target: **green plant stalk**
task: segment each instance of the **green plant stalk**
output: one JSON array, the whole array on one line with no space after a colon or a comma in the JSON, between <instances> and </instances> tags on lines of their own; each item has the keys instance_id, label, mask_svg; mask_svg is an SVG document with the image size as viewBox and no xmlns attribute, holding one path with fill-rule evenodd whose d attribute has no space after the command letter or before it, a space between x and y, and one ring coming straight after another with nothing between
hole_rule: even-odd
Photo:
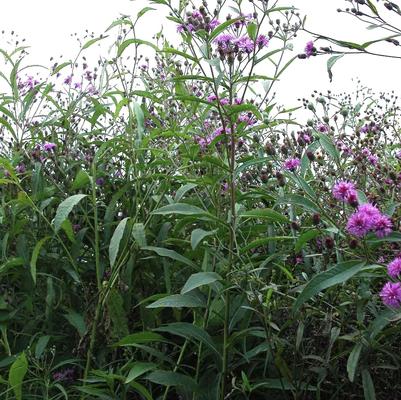
<instances>
[{"instance_id":1,"label":"green plant stalk","mask_svg":"<svg viewBox=\"0 0 401 400\"><path fill-rule=\"evenodd\" d=\"M98 321L100 316L102 305L102 295L101 297L102 289L101 282L100 259L100 241L98 225L98 215L96 203L97 203L96 194L96 167L94 163L92 165L92 202L94 219L95 249L95 257L96 275L98 294L98 299L95 312L90 338L90 342L88 352L87 351L86 364L83 379L83 386L85 386L91 364L91 360L94 348L96 341L96 336Z\"/></svg>"},{"instance_id":2,"label":"green plant stalk","mask_svg":"<svg viewBox=\"0 0 401 400\"><path fill-rule=\"evenodd\" d=\"M187 346L190 340L186 339L183 346L182 346L179 357L173 371L176 372L182 360ZM166 400L170 387L171 386L167 386L164 393L162 400Z\"/></svg>"},{"instance_id":3,"label":"green plant stalk","mask_svg":"<svg viewBox=\"0 0 401 400\"><path fill-rule=\"evenodd\" d=\"M236 239L235 236L236 216L235 175L235 151L236 147L235 142L235 133L234 124L230 121L231 128L230 137L229 160L230 176L229 184L230 190L230 209L231 213L230 224L229 253L228 268L226 276L229 276L232 270L234 261L234 248ZM227 288L225 295L224 327L223 338L223 350L222 369L221 388L220 399L224 400L227 382L228 366L228 349L229 327L230 305L230 290ZM231 86L230 91L230 104L232 103L233 93L233 89Z\"/></svg>"}]
</instances>

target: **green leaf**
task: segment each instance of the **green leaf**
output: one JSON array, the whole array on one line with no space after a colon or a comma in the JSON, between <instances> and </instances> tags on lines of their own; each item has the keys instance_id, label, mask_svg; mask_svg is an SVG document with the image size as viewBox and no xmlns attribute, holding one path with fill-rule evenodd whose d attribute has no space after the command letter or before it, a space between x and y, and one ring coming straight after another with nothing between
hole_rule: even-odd
<instances>
[{"instance_id":1,"label":"green leaf","mask_svg":"<svg viewBox=\"0 0 401 400\"><path fill-rule=\"evenodd\" d=\"M238 18L231 19L217 26L211 33L209 38L210 42L226 29L230 26L239 21L244 19L244 17L236 17Z\"/></svg>"},{"instance_id":2,"label":"green leaf","mask_svg":"<svg viewBox=\"0 0 401 400\"><path fill-rule=\"evenodd\" d=\"M292 194L294 195L290 195L282 196L284 197L278 199L279 203L290 204L298 205L307 210L317 213L319 212L319 208L318 207L315 203L303 196Z\"/></svg>"},{"instance_id":3,"label":"green leaf","mask_svg":"<svg viewBox=\"0 0 401 400\"><path fill-rule=\"evenodd\" d=\"M167 296L162 298L147 306L146 308L186 308L205 307L205 302L198 297L191 294L187 293L185 294L176 294Z\"/></svg>"},{"instance_id":4,"label":"green leaf","mask_svg":"<svg viewBox=\"0 0 401 400\"><path fill-rule=\"evenodd\" d=\"M80 336L83 337L85 334L87 330L86 324L82 315L78 314L78 313L71 310L66 314L64 316L72 326L76 328Z\"/></svg>"},{"instance_id":5,"label":"green leaf","mask_svg":"<svg viewBox=\"0 0 401 400\"><path fill-rule=\"evenodd\" d=\"M130 217L126 217L120 221L112 236L109 246L109 255L110 267L113 268L115 262L117 257L120 245L121 240L122 240L127 223Z\"/></svg>"},{"instance_id":6,"label":"green leaf","mask_svg":"<svg viewBox=\"0 0 401 400\"><path fill-rule=\"evenodd\" d=\"M127 47L133 44L140 45L146 45L153 48L155 51L159 51L159 49L153 43L139 39L127 39L118 46L117 55L117 57L120 57L123 53Z\"/></svg>"},{"instance_id":7,"label":"green leaf","mask_svg":"<svg viewBox=\"0 0 401 400\"><path fill-rule=\"evenodd\" d=\"M376 7L372 2L371 0L366 0L368 4L368 5L371 10L375 15L379 15L378 12L378 11Z\"/></svg>"},{"instance_id":8,"label":"green leaf","mask_svg":"<svg viewBox=\"0 0 401 400\"><path fill-rule=\"evenodd\" d=\"M52 75L56 75L59 72L66 67L71 65L72 64L71 61L67 61L69 62L65 62L59 65L55 68L53 70Z\"/></svg>"},{"instance_id":9,"label":"green leaf","mask_svg":"<svg viewBox=\"0 0 401 400\"><path fill-rule=\"evenodd\" d=\"M134 390L140 394L147 400L154 400L150 393L149 392L146 388L146 387L139 383L134 381L131 381L129 384Z\"/></svg>"},{"instance_id":10,"label":"green leaf","mask_svg":"<svg viewBox=\"0 0 401 400\"><path fill-rule=\"evenodd\" d=\"M76 190L81 189L86 186L90 183L90 178L87 172L83 170L80 170L77 174L71 188L71 190Z\"/></svg>"},{"instance_id":11,"label":"green leaf","mask_svg":"<svg viewBox=\"0 0 401 400\"><path fill-rule=\"evenodd\" d=\"M198 215L205 214L205 211L198 207L189 204L183 203L176 203L174 204L170 204L153 211L152 214L161 215L179 214L184 215Z\"/></svg>"},{"instance_id":12,"label":"green leaf","mask_svg":"<svg viewBox=\"0 0 401 400\"><path fill-rule=\"evenodd\" d=\"M176 251L164 248L157 247L151 246L143 246L142 249L151 251L156 252L159 256L164 257L170 258L172 259L183 263L194 268L197 268L197 265L193 262L192 261L176 252Z\"/></svg>"},{"instance_id":13,"label":"green leaf","mask_svg":"<svg viewBox=\"0 0 401 400\"><path fill-rule=\"evenodd\" d=\"M179 188L176 192L174 199L174 201L178 203L187 192L193 189L199 185L192 183L187 183Z\"/></svg>"},{"instance_id":14,"label":"green leaf","mask_svg":"<svg viewBox=\"0 0 401 400\"><path fill-rule=\"evenodd\" d=\"M36 358L40 358L50 339L50 336L48 335L44 335L46 336L41 336L38 340L35 347L35 356Z\"/></svg>"},{"instance_id":15,"label":"green leaf","mask_svg":"<svg viewBox=\"0 0 401 400\"><path fill-rule=\"evenodd\" d=\"M144 225L143 223L135 223L132 230L132 235L140 248L141 247L147 246L147 242L146 237Z\"/></svg>"},{"instance_id":16,"label":"green leaf","mask_svg":"<svg viewBox=\"0 0 401 400\"><path fill-rule=\"evenodd\" d=\"M74 206L78 204L83 198L87 196L87 195L82 194L78 194L69 197L61 203L58 207L54 221L55 231L58 232L61 227L62 223L67 219Z\"/></svg>"},{"instance_id":17,"label":"green leaf","mask_svg":"<svg viewBox=\"0 0 401 400\"><path fill-rule=\"evenodd\" d=\"M289 220L282 214L274 210L270 209L256 209L252 210L246 211L240 214L239 215L240 218L255 218L268 219L277 222L285 223L289 223Z\"/></svg>"},{"instance_id":18,"label":"green leaf","mask_svg":"<svg viewBox=\"0 0 401 400\"><path fill-rule=\"evenodd\" d=\"M361 271L365 264L364 262L356 261L347 261L338 264L328 270L315 275L306 285L298 297L293 307L293 311L295 312L306 302L323 290L338 284L343 283Z\"/></svg>"},{"instance_id":19,"label":"green leaf","mask_svg":"<svg viewBox=\"0 0 401 400\"><path fill-rule=\"evenodd\" d=\"M199 244L205 237L213 235L218 232L217 231L217 230L210 231L206 231L202 229L198 228L198 229L193 230L191 234L191 246L194 251Z\"/></svg>"},{"instance_id":20,"label":"green leaf","mask_svg":"<svg viewBox=\"0 0 401 400\"><path fill-rule=\"evenodd\" d=\"M88 48L97 42L104 39L108 37L109 36L100 36L100 37L92 39L88 41L83 45L82 50L84 50Z\"/></svg>"},{"instance_id":21,"label":"green leaf","mask_svg":"<svg viewBox=\"0 0 401 400\"><path fill-rule=\"evenodd\" d=\"M41 249L44 243L49 239L50 239L50 236L48 236L43 238L36 244L32 253L30 264L30 269L32 278L34 282L35 285L36 283L36 266L38 257Z\"/></svg>"},{"instance_id":22,"label":"green leaf","mask_svg":"<svg viewBox=\"0 0 401 400\"><path fill-rule=\"evenodd\" d=\"M333 76L332 69L335 63L344 56L344 54L340 54L340 55L333 56L328 59L327 64L327 70L329 77L331 83L333 79Z\"/></svg>"},{"instance_id":23,"label":"green leaf","mask_svg":"<svg viewBox=\"0 0 401 400\"><path fill-rule=\"evenodd\" d=\"M350 382L354 382L355 375L359 360L361 352L363 346L361 342L358 342L354 347L348 358L347 365L347 371Z\"/></svg>"},{"instance_id":24,"label":"green leaf","mask_svg":"<svg viewBox=\"0 0 401 400\"><path fill-rule=\"evenodd\" d=\"M145 7L139 11L137 15L137 18L140 18L141 17L146 13L153 10L157 10L155 8L149 7Z\"/></svg>"},{"instance_id":25,"label":"green leaf","mask_svg":"<svg viewBox=\"0 0 401 400\"><path fill-rule=\"evenodd\" d=\"M136 118L137 123L138 139L139 143L142 139L143 135L145 131L144 122L144 115L143 111L141 107L137 102L133 103L133 107Z\"/></svg>"},{"instance_id":26,"label":"green leaf","mask_svg":"<svg viewBox=\"0 0 401 400\"><path fill-rule=\"evenodd\" d=\"M322 147L331 158L338 164L340 160L340 158L339 153L332 140L328 135L324 134L318 133L319 139L319 141Z\"/></svg>"},{"instance_id":27,"label":"green leaf","mask_svg":"<svg viewBox=\"0 0 401 400\"><path fill-rule=\"evenodd\" d=\"M372 378L368 370L363 368L362 373L362 382L365 400L376 400L375 388L374 385Z\"/></svg>"},{"instance_id":28,"label":"green leaf","mask_svg":"<svg viewBox=\"0 0 401 400\"><path fill-rule=\"evenodd\" d=\"M155 342L161 342L166 340L160 335L156 333L150 331L146 331L144 332L140 332L126 336L114 345L115 346L134 346L140 344Z\"/></svg>"},{"instance_id":29,"label":"green leaf","mask_svg":"<svg viewBox=\"0 0 401 400\"><path fill-rule=\"evenodd\" d=\"M250 38L254 41L256 40L257 28L258 28L256 24L254 23L249 23L247 26L247 31Z\"/></svg>"},{"instance_id":30,"label":"green leaf","mask_svg":"<svg viewBox=\"0 0 401 400\"><path fill-rule=\"evenodd\" d=\"M129 383L149 371L156 369L156 364L147 362L135 362L131 368L125 381L126 384Z\"/></svg>"},{"instance_id":31,"label":"green leaf","mask_svg":"<svg viewBox=\"0 0 401 400\"><path fill-rule=\"evenodd\" d=\"M298 239L295 245L295 252L299 252L306 244L306 243L320 235L320 231L318 230L312 229L302 234Z\"/></svg>"},{"instance_id":32,"label":"green leaf","mask_svg":"<svg viewBox=\"0 0 401 400\"><path fill-rule=\"evenodd\" d=\"M203 329L197 326L190 323L184 322L175 322L162 327L156 328L155 331L162 332L166 332L171 334L180 336L190 340L198 341L202 343L220 357L220 354L215 344L209 334Z\"/></svg>"},{"instance_id":33,"label":"green leaf","mask_svg":"<svg viewBox=\"0 0 401 400\"><path fill-rule=\"evenodd\" d=\"M193 274L188 278L188 279L185 284L181 291L181 295L189 292L201 286L208 285L212 283L217 281L222 280L222 277L218 274L214 272L201 272Z\"/></svg>"},{"instance_id":34,"label":"green leaf","mask_svg":"<svg viewBox=\"0 0 401 400\"><path fill-rule=\"evenodd\" d=\"M194 57L184 52L170 47L165 47L161 52L169 54L173 54L181 56L184 58L191 60L193 62L199 63L198 62L198 60Z\"/></svg>"},{"instance_id":35,"label":"green leaf","mask_svg":"<svg viewBox=\"0 0 401 400\"><path fill-rule=\"evenodd\" d=\"M159 385L168 386L182 386L189 389L193 391L197 391L198 387L195 381L191 377L175 372L169 371L157 370L148 375L146 379L150 381Z\"/></svg>"},{"instance_id":36,"label":"green leaf","mask_svg":"<svg viewBox=\"0 0 401 400\"><path fill-rule=\"evenodd\" d=\"M23 380L28 369L28 363L24 352L22 352L16 359L11 366L9 372L9 376L8 380L9 384L14 392L16 400L22 400L22 386Z\"/></svg>"}]
</instances>

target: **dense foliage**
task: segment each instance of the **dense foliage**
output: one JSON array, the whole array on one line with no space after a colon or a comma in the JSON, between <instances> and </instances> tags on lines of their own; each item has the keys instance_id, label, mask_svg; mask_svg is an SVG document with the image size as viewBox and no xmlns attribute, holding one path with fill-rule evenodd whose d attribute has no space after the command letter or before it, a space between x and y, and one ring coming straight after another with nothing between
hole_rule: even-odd
<instances>
[{"instance_id":1,"label":"dense foliage","mask_svg":"<svg viewBox=\"0 0 401 400\"><path fill-rule=\"evenodd\" d=\"M359 85L352 94L313 93L296 108L286 109L275 103L274 89L289 67L333 50L318 47L311 36L301 53L294 51L293 40L305 27L300 13L275 1L234 2L229 9L220 1L215 9L204 2L194 7L181 2L178 9L166 0L156 0L133 18L118 18L102 36L86 40L74 62L58 62L45 72L26 64L26 49L13 41L12 48L0 50L6 62L0 75L7 87L1 94L0 264L0 397L6 399L268 399L397 399L401 392L399 310L401 300L400 215L401 155L399 109L395 94L375 94ZM155 12L154 7L169 7L169 23L175 24L182 43L175 47L160 33L151 42L136 37L144 14ZM113 55L94 66L84 57L91 47L111 39ZM377 8L371 2L357 1L358 7ZM339 54L330 57L328 65L330 72Z\"/></svg>"}]
</instances>

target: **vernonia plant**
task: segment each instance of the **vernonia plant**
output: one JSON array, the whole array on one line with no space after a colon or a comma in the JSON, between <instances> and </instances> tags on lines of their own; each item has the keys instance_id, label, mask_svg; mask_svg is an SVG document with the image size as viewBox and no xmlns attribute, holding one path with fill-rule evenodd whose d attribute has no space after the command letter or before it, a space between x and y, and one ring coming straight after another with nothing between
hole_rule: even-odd
<instances>
[{"instance_id":1,"label":"vernonia plant","mask_svg":"<svg viewBox=\"0 0 401 400\"><path fill-rule=\"evenodd\" d=\"M400 144L399 109L395 94L375 94L358 84L354 93L339 95L316 91L294 108L278 106L274 92L289 67L320 53L310 38L298 50L295 40L304 23L298 11L277 1L190 3L157 0L133 17L124 16L112 23L104 35L86 37L76 58L39 70L26 64L25 47L0 50L8 63L0 75L9 88L1 94L1 227L0 265L1 396L7 399L217 399L380 399L399 392L399 307L401 303L399 230ZM161 32L149 41L136 36L142 23L155 11L168 10L168 22L173 24L181 43L172 45ZM87 53L101 43L110 44L111 55L94 63Z\"/></svg>"}]
</instances>

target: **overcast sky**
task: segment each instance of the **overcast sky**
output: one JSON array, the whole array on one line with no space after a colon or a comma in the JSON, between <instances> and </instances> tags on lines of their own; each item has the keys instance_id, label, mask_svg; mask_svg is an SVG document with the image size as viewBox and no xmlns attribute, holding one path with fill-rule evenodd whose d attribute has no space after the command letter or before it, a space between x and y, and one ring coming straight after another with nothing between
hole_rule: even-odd
<instances>
[{"instance_id":1,"label":"overcast sky","mask_svg":"<svg viewBox=\"0 0 401 400\"><path fill-rule=\"evenodd\" d=\"M48 65L49 57L63 54L66 58L75 56L77 49L76 40L71 37L72 32L82 37L86 29L100 35L115 18L122 14L135 15L139 9L150 4L145 0L24 0L3 1L0 17L0 29L8 31L13 30L26 39L31 48L30 52L32 61ZM278 88L281 94L280 100L284 99L288 105L293 105L298 97L307 95L315 88L321 90L330 88L334 91L352 90L355 86L350 79L359 77L364 84L376 90L394 90L401 95L401 81L399 77L401 68L401 60L391 60L361 55L345 57L336 65L334 80L330 85L326 70L326 57L319 57L299 61L296 66L289 70ZM363 42L377 36L377 31L368 31L363 24L358 24L353 18L336 12L337 7L346 7L346 2L342 0L283 0L282 4L295 5L302 13L307 15L307 26L310 30L357 42ZM162 24L166 33L174 35L174 24L163 19L161 12L152 12L147 15L138 32L138 36L149 40L153 34L159 31ZM302 39L295 51L302 52L306 37ZM388 43L390 50L394 50Z\"/></svg>"}]
</instances>

